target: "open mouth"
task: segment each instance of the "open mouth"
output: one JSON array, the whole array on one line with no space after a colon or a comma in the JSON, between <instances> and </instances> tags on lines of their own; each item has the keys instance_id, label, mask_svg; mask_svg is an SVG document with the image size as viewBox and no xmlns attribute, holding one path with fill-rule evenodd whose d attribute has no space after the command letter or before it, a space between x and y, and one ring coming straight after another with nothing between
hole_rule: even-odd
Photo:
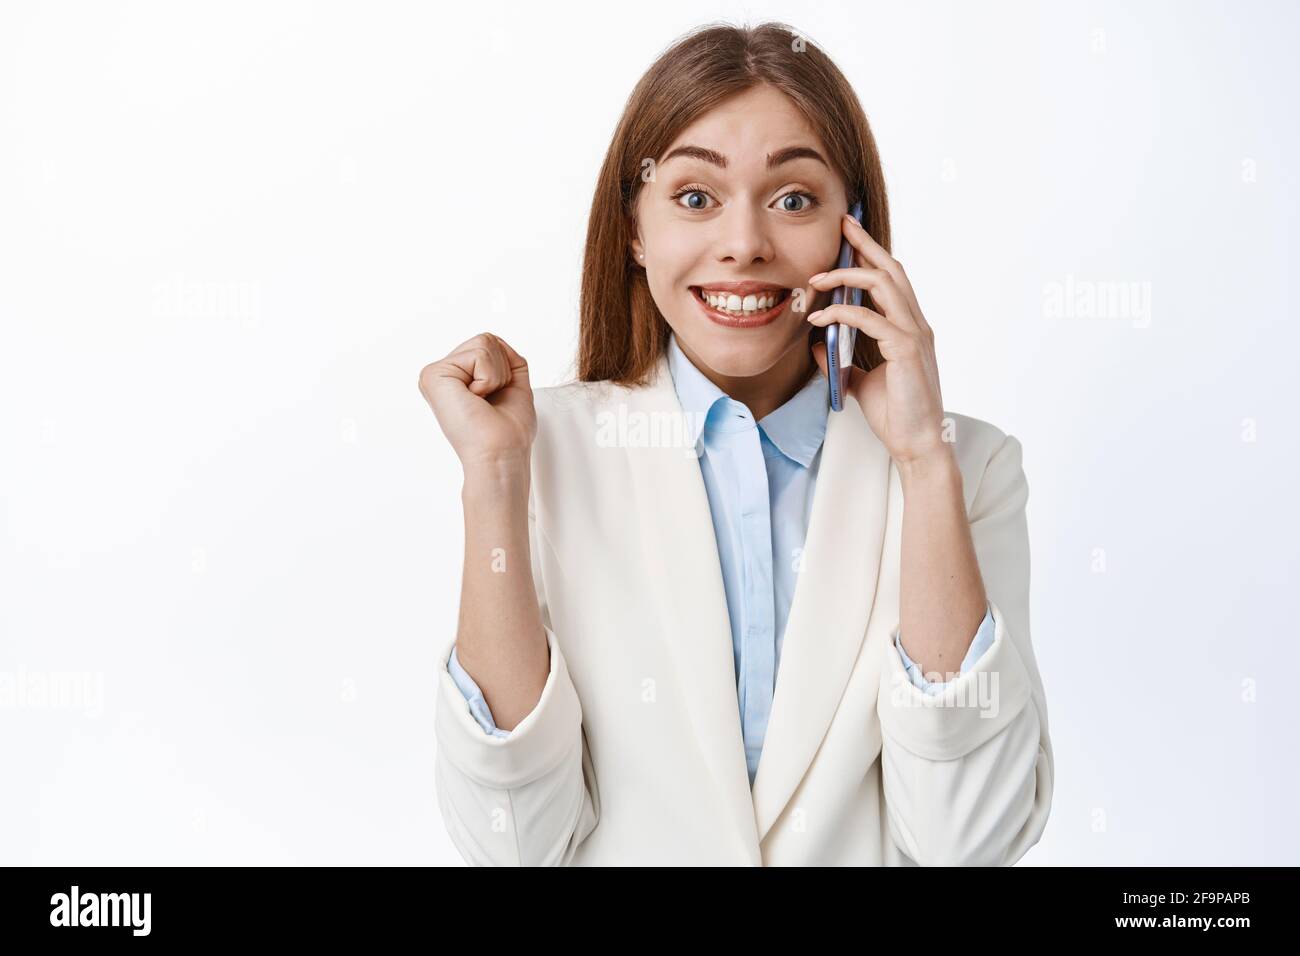
<instances>
[{"instance_id":1,"label":"open mouth","mask_svg":"<svg viewBox=\"0 0 1300 956\"><path fill-rule=\"evenodd\" d=\"M729 325L754 325L769 321L781 313L791 293L791 289L776 289L744 295L725 292L717 292L694 286L690 289L710 317Z\"/></svg>"}]
</instances>

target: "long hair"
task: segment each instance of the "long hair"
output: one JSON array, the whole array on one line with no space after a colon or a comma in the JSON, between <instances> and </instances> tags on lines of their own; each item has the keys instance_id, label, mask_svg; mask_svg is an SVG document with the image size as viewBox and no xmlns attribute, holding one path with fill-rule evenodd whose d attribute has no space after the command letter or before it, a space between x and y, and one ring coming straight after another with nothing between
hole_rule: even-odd
<instances>
[{"instance_id":1,"label":"long hair","mask_svg":"<svg viewBox=\"0 0 1300 956\"><path fill-rule=\"evenodd\" d=\"M864 227L885 250L891 249L887 197L879 155L865 113L852 87L827 55L789 25L772 21L752 27L709 23L678 39L653 63L630 94L599 174L587 230L581 285L577 380L586 382L607 381L629 386L644 385L667 345L671 329L653 301L644 270L629 255L644 159L658 159L686 126L726 99L764 82L784 93L807 119L829 152L828 161L844 180L849 195L864 200ZM856 337L854 364L870 370L882 361L876 341L862 333ZM824 338L823 328L813 334Z\"/></svg>"}]
</instances>

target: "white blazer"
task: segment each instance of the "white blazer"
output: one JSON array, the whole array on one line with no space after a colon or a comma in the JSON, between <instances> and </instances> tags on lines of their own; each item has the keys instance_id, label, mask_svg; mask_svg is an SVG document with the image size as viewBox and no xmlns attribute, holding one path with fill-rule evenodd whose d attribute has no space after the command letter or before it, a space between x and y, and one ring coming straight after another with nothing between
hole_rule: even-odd
<instances>
[{"instance_id":1,"label":"white blazer","mask_svg":"<svg viewBox=\"0 0 1300 956\"><path fill-rule=\"evenodd\" d=\"M1030 640L1027 493L1019 441L986 422L949 412L977 557L996 627L993 645L938 697L914 688L892 643L899 625L902 494L897 468L853 399L830 415L798 583L789 615L766 740L751 793L744 755L728 613L708 500L697 457L671 434L682 413L664 357L650 386L631 389L607 383L575 383L534 390L538 419L529 506L532 569L550 650L550 672L538 704L506 739L485 734L446 668L453 640L439 654L435 780L440 809L454 846L473 865L1008 865L1039 840L1049 814L1054 772L1044 692Z\"/></svg>"}]
</instances>

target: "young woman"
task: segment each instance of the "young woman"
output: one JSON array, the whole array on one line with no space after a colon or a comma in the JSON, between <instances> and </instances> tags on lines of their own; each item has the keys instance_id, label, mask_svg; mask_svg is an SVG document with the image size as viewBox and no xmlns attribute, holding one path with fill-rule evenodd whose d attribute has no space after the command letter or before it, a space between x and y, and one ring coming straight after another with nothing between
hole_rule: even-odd
<instances>
[{"instance_id":1,"label":"young woman","mask_svg":"<svg viewBox=\"0 0 1300 956\"><path fill-rule=\"evenodd\" d=\"M440 808L455 846L471 864L1010 865L1040 839L1049 811L1054 773L1044 693L1030 640L1027 490L1019 442L991 424L943 409L931 327L890 244L886 191L873 137L855 93L827 56L786 25L706 27L677 42L647 72L629 99L597 183L584 261L577 382L533 390L525 359L500 337L483 332L421 371L420 387L464 467L465 563L457 640L440 659L436 778ZM823 328L832 321L859 329L845 407L829 411ZM839 285L864 290L863 305L827 305ZM843 236L856 252L854 267L833 269ZM862 227L845 213L856 199L865 204Z\"/></svg>"}]
</instances>

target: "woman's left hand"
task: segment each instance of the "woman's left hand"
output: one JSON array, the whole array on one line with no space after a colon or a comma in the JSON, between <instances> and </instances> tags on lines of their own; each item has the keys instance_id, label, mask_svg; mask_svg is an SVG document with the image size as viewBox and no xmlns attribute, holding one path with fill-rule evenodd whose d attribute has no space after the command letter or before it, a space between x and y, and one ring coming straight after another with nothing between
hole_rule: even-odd
<instances>
[{"instance_id":1,"label":"woman's left hand","mask_svg":"<svg viewBox=\"0 0 1300 956\"><path fill-rule=\"evenodd\" d=\"M865 290L884 314L864 306L831 305L808 316L808 322L822 327L834 322L846 324L877 340L884 362L869 371L852 366L847 387L860 405L872 429L899 465L951 454L951 446L942 439L944 413L932 330L924 317L910 283L900 263L888 253L847 213L841 222L846 236L856 252L857 267L833 270L809 279L810 288L826 292L841 285ZM826 347L821 341L814 346L814 355L823 373L827 374Z\"/></svg>"}]
</instances>

